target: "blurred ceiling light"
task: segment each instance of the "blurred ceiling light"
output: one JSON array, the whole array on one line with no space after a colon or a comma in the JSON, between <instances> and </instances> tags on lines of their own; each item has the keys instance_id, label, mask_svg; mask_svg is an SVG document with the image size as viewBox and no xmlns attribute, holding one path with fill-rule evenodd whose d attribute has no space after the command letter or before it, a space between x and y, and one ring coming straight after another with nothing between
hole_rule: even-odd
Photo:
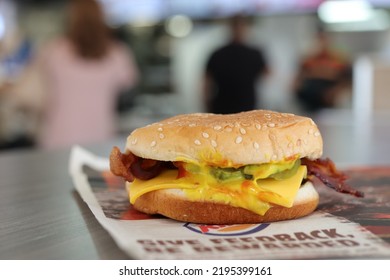
<instances>
[{"instance_id":1,"label":"blurred ceiling light","mask_svg":"<svg viewBox=\"0 0 390 280\"><path fill-rule=\"evenodd\" d=\"M346 22L342 23L328 24L328 29L334 31L339 32L348 31L346 32L371 31L380 31L387 30L390 26L390 22L388 13L384 10L373 10L373 15L369 20L356 22Z\"/></svg>"},{"instance_id":2,"label":"blurred ceiling light","mask_svg":"<svg viewBox=\"0 0 390 280\"><path fill-rule=\"evenodd\" d=\"M351 0L337 1L334 0L323 2L318 9L319 18L327 25L328 30L343 32L356 31L380 31L389 28L390 24L389 14L385 10L372 8L369 2L361 0Z\"/></svg>"},{"instance_id":3,"label":"blurred ceiling light","mask_svg":"<svg viewBox=\"0 0 390 280\"><path fill-rule=\"evenodd\" d=\"M176 15L171 17L166 21L165 27L166 31L169 35L170 35L174 37L181 38L186 36L192 31L193 25L192 21L191 20L188 16L182 15Z\"/></svg>"},{"instance_id":4,"label":"blurred ceiling light","mask_svg":"<svg viewBox=\"0 0 390 280\"><path fill-rule=\"evenodd\" d=\"M5 35L5 23L4 18L0 12L0 41Z\"/></svg>"},{"instance_id":5,"label":"blurred ceiling light","mask_svg":"<svg viewBox=\"0 0 390 280\"><path fill-rule=\"evenodd\" d=\"M326 1L321 4L318 9L318 14L321 20L327 23L355 22L368 20L372 16L373 10L371 6L367 1L361 0L349 0L341 1L334 0L330 1Z\"/></svg>"},{"instance_id":6,"label":"blurred ceiling light","mask_svg":"<svg viewBox=\"0 0 390 280\"><path fill-rule=\"evenodd\" d=\"M102 3L107 19L109 26L117 27L122 25L129 24L133 25L137 27L147 27L155 25L164 18L167 12L167 4L165 0L144 0L140 1L120 0L98 0Z\"/></svg>"}]
</instances>

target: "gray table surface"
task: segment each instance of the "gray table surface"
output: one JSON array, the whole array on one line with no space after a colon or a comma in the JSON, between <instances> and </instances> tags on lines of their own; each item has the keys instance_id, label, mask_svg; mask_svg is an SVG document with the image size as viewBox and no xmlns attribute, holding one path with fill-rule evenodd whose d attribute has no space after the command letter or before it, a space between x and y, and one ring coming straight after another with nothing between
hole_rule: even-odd
<instances>
[{"instance_id":1,"label":"gray table surface","mask_svg":"<svg viewBox=\"0 0 390 280\"><path fill-rule=\"evenodd\" d=\"M68 164L70 149L53 151L17 151L0 153L0 259L126 259L127 257L117 246L108 233L102 228L86 205L75 190L71 179L68 173ZM332 158L339 166L356 165L390 165L390 118L381 118L372 122L351 121L348 117L339 118L335 115L324 119L320 118L318 122L324 141L324 156ZM107 157L113 145L124 146L125 136L107 143L86 147L96 154Z\"/></svg>"}]
</instances>

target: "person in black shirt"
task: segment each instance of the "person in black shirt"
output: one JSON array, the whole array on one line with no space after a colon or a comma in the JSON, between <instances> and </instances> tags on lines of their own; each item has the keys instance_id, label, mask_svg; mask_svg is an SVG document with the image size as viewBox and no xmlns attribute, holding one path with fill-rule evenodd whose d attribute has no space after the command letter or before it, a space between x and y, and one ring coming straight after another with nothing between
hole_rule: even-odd
<instances>
[{"instance_id":1,"label":"person in black shirt","mask_svg":"<svg viewBox=\"0 0 390 280\"><path fill-rule=\"evenodd\" d=\"M207 112L226 114L241 112L255 109L257 104L256 95L256 83L259 77L268 72L268 67L264 56L261 50L249 46L245 44L245 39L247 28L247 21L244 17L236 16L231 19L230 25L232 36L231 41L226 45L212 53L207 63L206 67L204 100Z\"/></svg>"}]
</instances>

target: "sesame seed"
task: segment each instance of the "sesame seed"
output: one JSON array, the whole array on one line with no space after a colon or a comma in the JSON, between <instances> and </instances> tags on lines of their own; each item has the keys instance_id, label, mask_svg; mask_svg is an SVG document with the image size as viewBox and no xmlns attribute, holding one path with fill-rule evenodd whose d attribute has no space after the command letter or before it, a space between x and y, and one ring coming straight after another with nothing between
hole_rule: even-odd
<instances>
[{"instance_id":1,"label":"sesame seed","mask_svg":"<svg viewBox=\"0 0 390 280\"><path fill-rule=\"evenodd\" d=\"M249 127L251 124L250 123L242 122L241 125L245 127Z\"/></svg>"},{"instance_id":2,"label":"sesame seed","mask_svg":"<svg viewBox=\"0 0 390 280\"><path fill-rule=\"evenodd\" d=\"M222 129L222 126L218 125L216 125L215 127L214 125L214 130L218 131Z\"/></svg>"},{"instance_id":3,"label":"sesame seed","mask_svg":"<svg viewBox=\"0 0 390 280\"><path fill-rule=\"evenodd\" d=\"M261 125L257 123L255 126L259 131L261 129Z\"/></svg>"},{"instance_id":4,"label":"sesame seed","mask_svg":"<svg viewBox=\"0 0 390 280\"><path fill-rule=\"evenodd\" d=\"M235 143L238 144L240 144L242 142L243 138L240 136L239 136L235 139Z\"/></svg>"},{"instance_id":5,"label":"sesame seed","mask_svg":"<svg viewBox=\"0 0 390 280\"><path fill-rule=\"evenodd\" d=\"M160 133L159 136L160 139L164 139L165 137L166 136L162 133Z\"/></svg>"},{"instance_id":6,"label":"sesame seed","mask_svg":"<svg viewBox=\"0 0 390 280\"><path fill-rule=\"evenodd\" d=\"M240 128L240 133L244 135L245 133L246 135L246 130L244 128Z\"/></svg>"},{"instance_id":7,"label":"sesame seed","mask_svg":"<svg viewBox=\"0 0 390 280\"><path fill-rule=\"evenodd\" d=\"M163 128L161 127L160 126L157 130L161 132L162 130L163 132Z\"/></svg>"},{"instance_id":8,"label":"sesame seed","mask_svg":"<svg viewBox=\"0 0 390 280\"><path fill-rule=\"evenodd\" d=\"M189 127L195 127L197 125L195 123L191 123L190 122Z\"/></svg>"},{"instance_id":9,"label":"sesame seed","mask_svg":"<svg viewBox=\"0 0 390 280\"><path fill-rule=\"evenodd\" d=\"M200 140L197 139L193 142L197 145L201 145L201 144Z\"/></svg>"},{"instance_id":10,"label":"sesame seed","mask_svg":"<svg viewBox=\"0 0 390 280\"><path fill-rule=\"evenodd\" d=\"M320 134L317 130L314 134L315 138L316 137L320 136Z\"/></svg>"},{"instance_id":11,"label":"sesame seed","mask_svg":"<svg viewBox=\"0 0 390 280\"><path fill-rule=\"evenodd\" d=\"M156 141L152 141L150 145L152 147L156 146L157 142L156 144Z\"/></svg>"},{"instance_id":12,"label":"sesame seed","mask_svg":"<svg viewBox=\"0 0 390 280\"><path fill-rule=\"evenodd\" d=\"M255 143L254 141L253 146L255 149L259 149L259 145L256 141Z\"/></svg>"},{"instance_id":13,"label":"sesame seed","mask_svg":"<svg viewBox=\"0 0 390 280\"><path fill-rule=\"evenodd\" d=\"M137 138L136 138L132 140L131 143L133 145L135 145L137 142Z\"/></svg>"},{"instance_id":14,"label":"sesame seed","mask_svg":"<svg viewBox=\"0 0 390 280\"><path fill-rule=\"evenodd\" d=\"M269 127L273 128L274 126L275 128L275 124L273 123L269 123L268 126Z\"/></svg>"},{"instance_id":15,"label":"sesame seed","mask_svg":"<svg viewBox=\"0 0 390 280\"><path fill-rule=\"evenodd\" d=\"M212 147L215 147L213 148L217 147L217 142L215 140L211 140L211 143Z\"/></svg>"},{"instance_id":16,"label":"sesame seed","mask_svg":"<svg viewBox=\"0 0 390 280\"><path fill-rule=\"evenodd\" d=\"M204 133L203 131L202 136L207 139L208 137L209 139L209 134L205 132Z\"/></svg>"},{"instance_id":17,"label":"sesame seed","mask_svg":"<svg viewBox=\"0 0 390 280\"><path fill-rule=\"evenodd\" d=\"M313 135L314 133L314 131L311 127L308 131L308 134Z\"/></svg>"}]
</instances>

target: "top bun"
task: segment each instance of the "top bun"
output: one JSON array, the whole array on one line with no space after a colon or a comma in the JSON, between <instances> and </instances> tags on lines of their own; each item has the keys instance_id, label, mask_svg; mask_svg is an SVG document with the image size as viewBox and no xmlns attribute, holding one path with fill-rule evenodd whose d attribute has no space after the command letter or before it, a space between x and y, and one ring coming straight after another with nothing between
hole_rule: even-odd
<instances>
[{"instance_id":1,"label":"top bun","mask_svg":"<svg viewBox=\"0 0 390 280\"><path fill-rule=\"evenodd\" d=\"M293 156L306 157L310 159L315 159L321 157L323 144L321 135L315 123L309 118L297 115L263 110L255 110L234 114L224 115L204 113L187 114L175 116L133 131L127 139L126 150L140 157L164 161L185 161L206 162L212 165L235 166L273 162L277 162Z\"/></svg>"}]
</instances>

